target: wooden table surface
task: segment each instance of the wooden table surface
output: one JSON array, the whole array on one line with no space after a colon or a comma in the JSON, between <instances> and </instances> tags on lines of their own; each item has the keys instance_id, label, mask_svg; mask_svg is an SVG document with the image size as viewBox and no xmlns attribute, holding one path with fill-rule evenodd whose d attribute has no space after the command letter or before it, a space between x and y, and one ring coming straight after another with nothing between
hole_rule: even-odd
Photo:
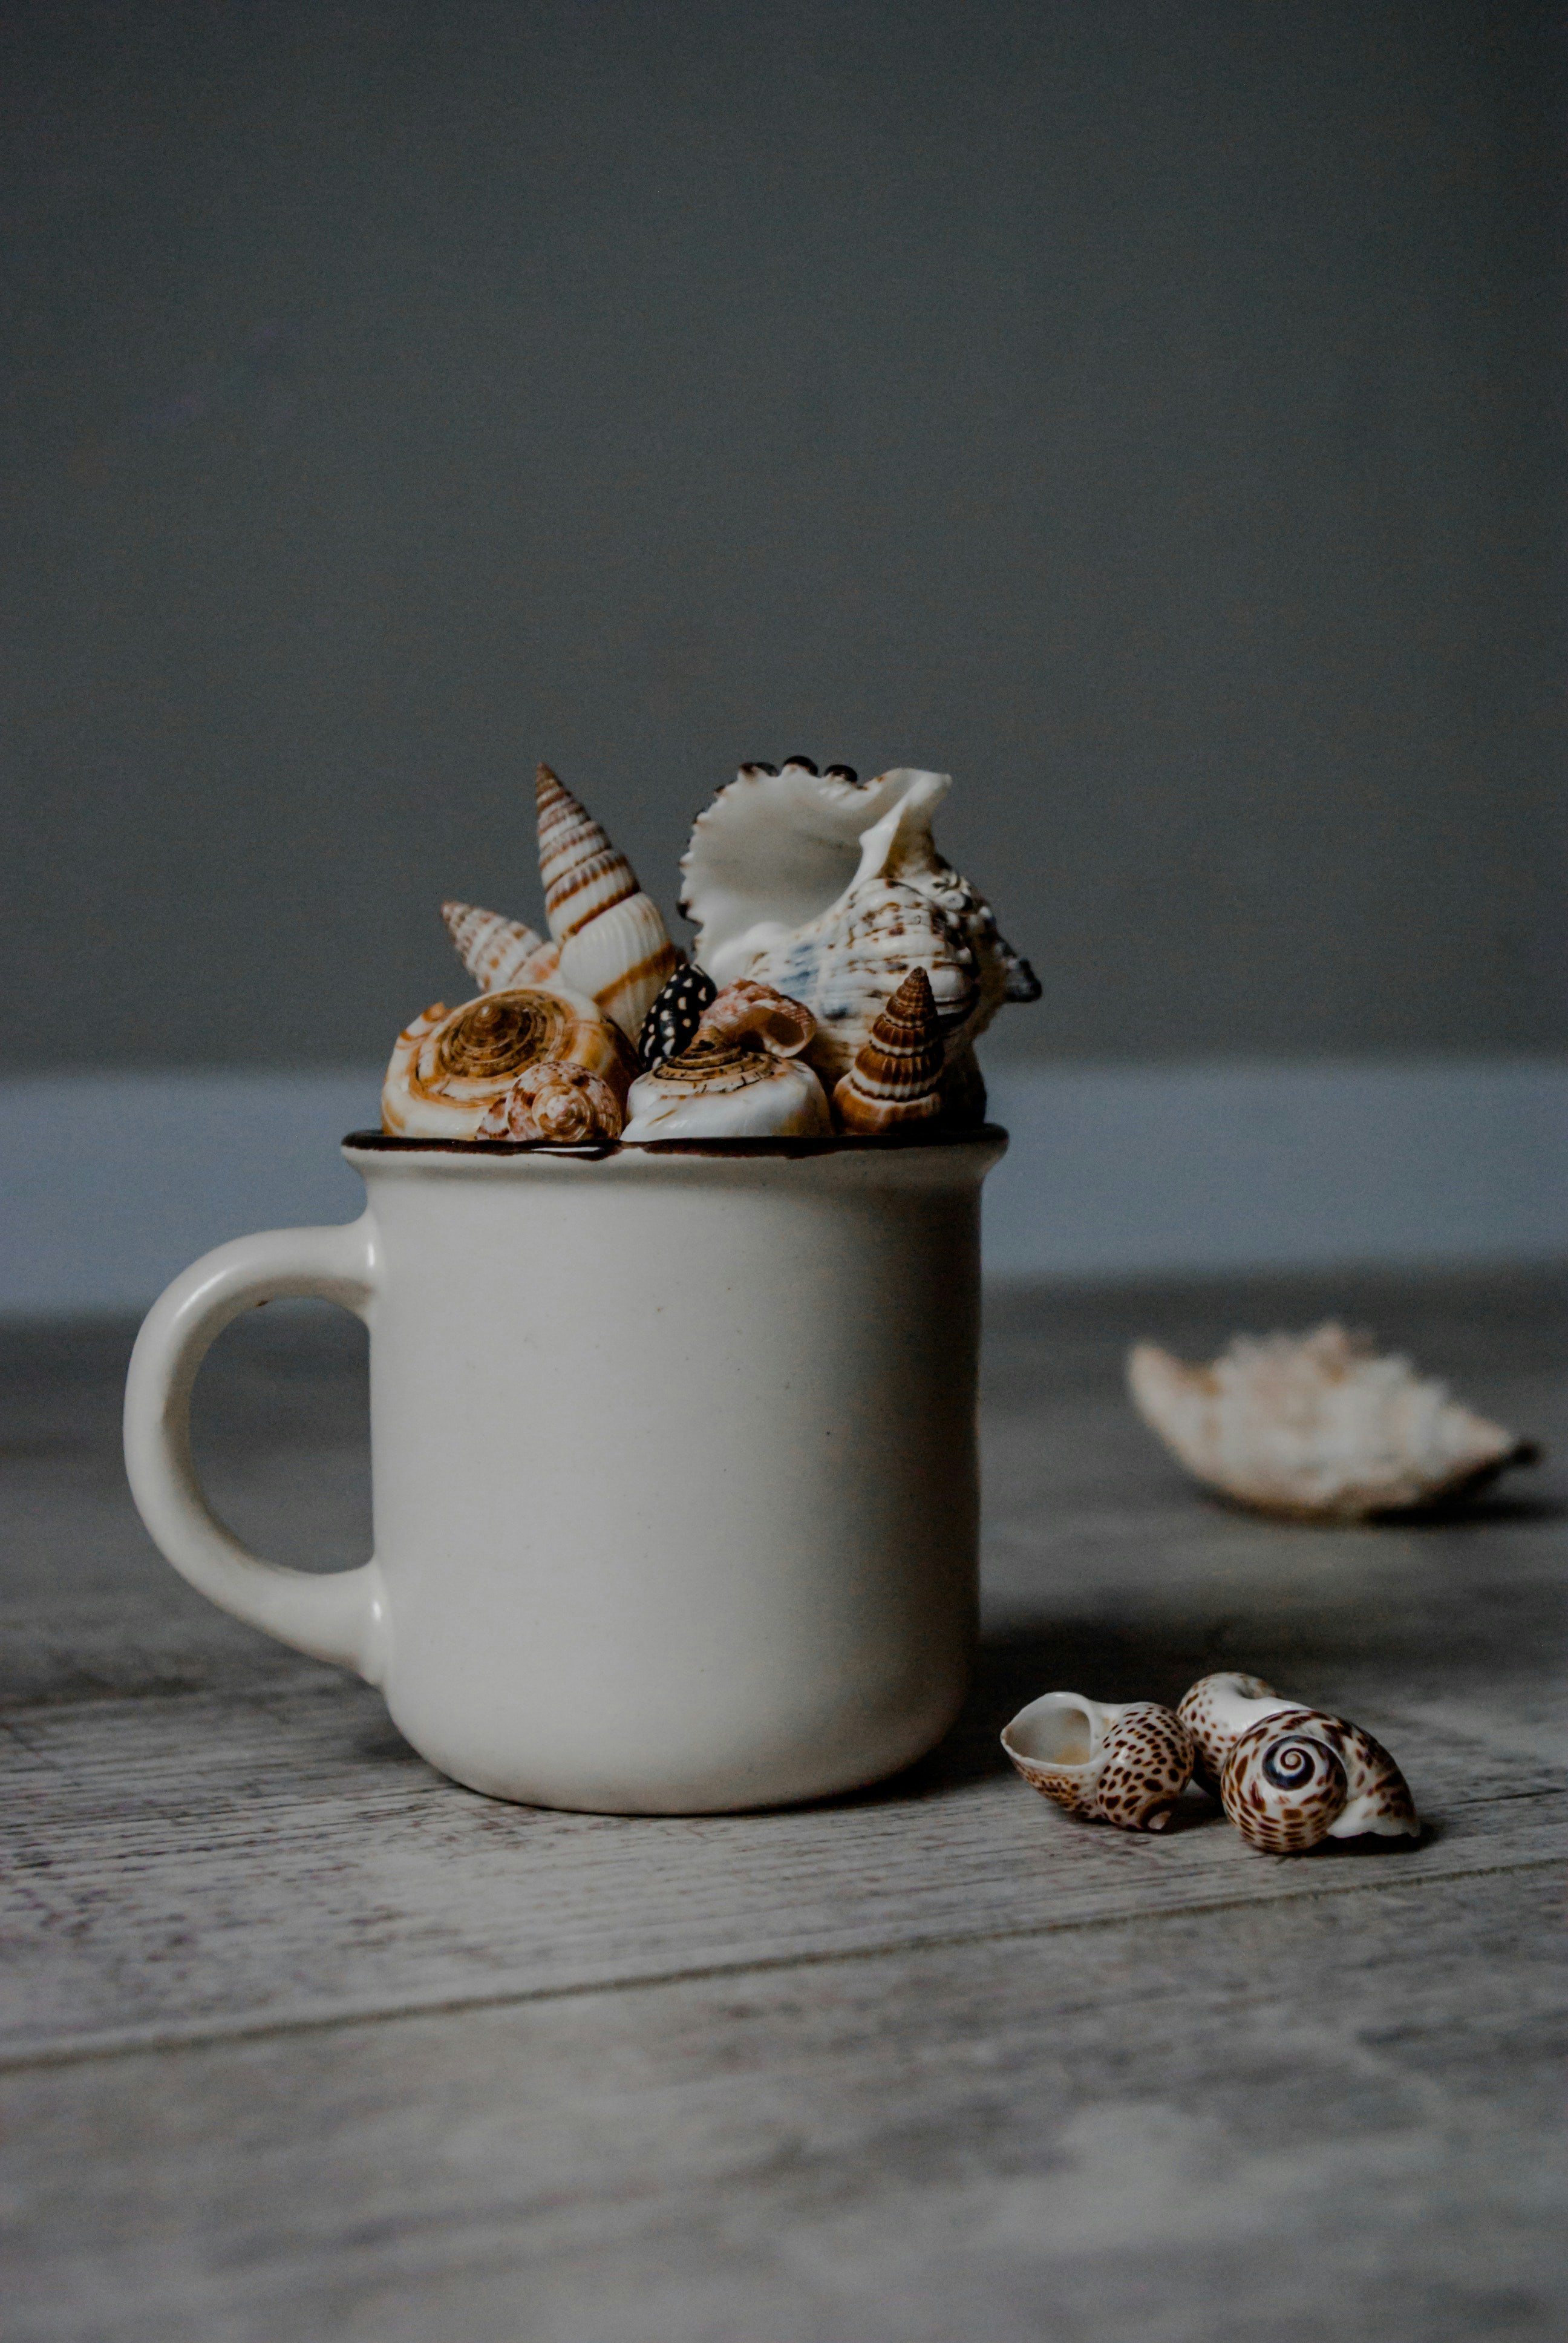
<instances>
[{"instance_id":1,"label":"wooden table surface","mask_svg":"<svg viewBox=\"0 0 1568 2343\"><path fill-rule=\"evenodd\" d=\"M1200 1497L1131 1416L1119 1381L1127 1341L1147 1332L1196 1356L1239 1326L1303 1325L1332 1309L1374 1326L1485 1410L1568 1455L1568 1278L1510 1277L1001 1294L992 1299L985 1378L987 1630L971 1707L948 1745L876 1792L789 1813L669 1821L564 1815L489 1803L438 1778L398 1740L373 1691L268 1643L202 1604L152 1553L125 1493L116 1437L126 1326L12 1329L0 1339L4 1522L0 2076L5 2334L11 2343L144 2338L164 2343L1065 2343L1558 2338L1568 2327L1560 2055L1564 1994L1556 1917L1565 1808L1558 1724L1568 1478L1550 1459L1464 1516L1428 1525L1326 1531L1267 1523ZM999 1756L998 1726L1048 1687L1169 1699L1220 1666L1244 1668L1366 1725L1401 1759L1430 1828L1419 1846L1259 1856L1201 1799L1161 1838L1074 1824L1022 1787ZM199 1390L198 1443L214 1496L241 1533L278 1558L340 1566L368 1550L361 1334L346 1320L303 1305L259 1312L223 1338Z\"/></svg>"}]
</instances>

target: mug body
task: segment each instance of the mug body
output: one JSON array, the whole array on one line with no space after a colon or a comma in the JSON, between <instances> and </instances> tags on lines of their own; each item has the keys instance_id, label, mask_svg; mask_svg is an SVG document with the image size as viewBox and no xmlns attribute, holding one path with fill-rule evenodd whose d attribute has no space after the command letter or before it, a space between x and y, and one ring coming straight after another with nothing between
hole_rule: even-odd
<instances>
[{"instance_id":1,"label":"mug body","mask_svg":"<svg viewBox=\"0 0 1568 2343\"><path fill-rule=\"evenodd\" d=\"M478 1791L531 1804L611 1812L690 1813L783 1803L849 1789L897 1771L940 1738L962 1701L975 1624L978 1514L976 1426L980 1184L1006 1141L991 1130L919 1145L774 1141L622 1147L601 1156L355 1138L344 1152L367 1181L378 1266L370 1332L376 1552L387 1587L386 1698L400 1731L435 1765Z\"/></svg>"}]
</instances>

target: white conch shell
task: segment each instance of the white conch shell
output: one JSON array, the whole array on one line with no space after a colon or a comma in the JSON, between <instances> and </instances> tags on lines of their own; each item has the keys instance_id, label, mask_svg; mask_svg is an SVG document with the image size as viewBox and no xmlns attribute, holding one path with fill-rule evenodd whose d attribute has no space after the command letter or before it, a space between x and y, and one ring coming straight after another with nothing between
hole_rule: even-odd
<instances>
[{"instance_id":1,"label":"white conch shell","mask_svg":"<svg viewBox=\"0 0 1568 2343\"><path fill-rule=\"evenodd\" d=\"M539 850L548 926L560 949L559 972L564 983L590 996L634 1044L647 1011L677 966L678 958L656 905L642 892L629 863L548 766L540 765L537 775Z\"/></svg>"},{"instance_id":2,"label":"white conch shell","mask_svg":"<svg viewBox=\"0 0 1568 2343\"><path fill-rule=\"evenodd\" d=\"M441 1002L427 1010L398 1036L381 1091L383 1128L389 1135L459 1140L474 1139L488 1111L505 1098L524 1069L543 1063L579 1065L601 1078L619 1101L624 1101L636 1062L619 1031L600 1015L590 999L558 988L488 992L449 1012Z\"/></svg>"},{"instance_id":3,"label":"white conch shell","mask_svg":"<svg viewBox=\"0 0 1568 2343\"><path fill-rule=\"evenodd\" d=\"M1237 1337L1211 1365L1189 1365L1151 1344L1139 1343L1128 1357L1128 1382L1133 1402L1147 1423L1200 1481L1261 1510L1302 1517L1348 1520L1434 1503L1475 1489L1510 1463L1535 1461L1536 1449L1451 1400L1442 1383L1420 1378L1402 1356L1377 1356L1371 1341L1330 1322L1304 1336Z\"/></svg>"},{"instance_id":4,"label":"white conch shell","mask_svg":"<svg viewBox=\"0 0 1568 2343\"><path fill-rule=\"evenodd\" d=\"M823 1134L831 1130L827 1097L815 1073L801 1059L779 1055L751 1031L736 1041L700 1034L686 1051L638 1078L631 1085L623 1140L628 1142L680 1138L759 1137Z\"/></svg>"},{"instance_id":5,"label":"white conch shell","mask_svg":"<svg viewBox=\"0 0 1568 2343\"><path fill-rule=\"evenodd\" d=\"M819 1029L807 1054L827 1083L833 1084L848 1072L886 1003L912 967L924 968L947 1041L969 1041L980 1020L983 1004L974 955L957 923L919 890L890 874L905 822L919 824L920 809L900 800L863 838L860 863L849 886L819 917L791 931L756 927L729 948L730 954L749 953L745 974L805 1003L816 1018Z\"/></svg>"},{"instance_id":6,"label":"white conch shell","mask_svg":"<svg viewBox=\"0 0 1568 2343\"><path fill-rule=\"evenodd\" d=\"M777 771L768 765L746 765L697 820L683 863L682 909L699 930L693 956L722 984L739 975L760 973L752 962L794 931L822 918L865 873L866 835L901 808L904 815L888 849L885 877L924 896L974 954L979 998L968 1029L972 1040L1002 999L1034 1000L1040 990L1031 972L997 933L994 919L978 893L937 853L930 833L931 812L950 789L951 777L899 767L859 784L846 767L819 774L807 760L794 759Z\"/></svg>"},{"instance_id":7,"label":"white conch shell","mask_svg":"<svg viewBox=\"0 0 1568 2343\"><path fill-rule=\"evenodd\" d=\"M874 1022L849 1072L839 1081L832 1096L835 1111L845 1130L869 1133L932 1120L941 1112L944 1056L941 1029L926 970L916 967L904 978Z\"/></svg>"},{"instance_id":8,"label":"white conch shell","mask_svg":"<svg viewBox=\"0 0 1568 2343\"><path fill-rule=\"evenodd\" d=\"M1197 1751L1200 1779L1221 1797L1227 1815L1250 1843L1262 1851L1282 1854L1306 1851L1326 1837L1421 1836L1421 1825L1408 1785L1390 1754L1359 1726L1281 1697L1256 1677L1223 1672L1202 1678L1183 1697L1178 1709Z\"/></svg>"},{"instance_id":9,"label":"white conch shell","mask_svg":"<svg viewBox=\"0 0 1568 2343\"><path fill-rule=\"evenodd\" d=\"M545 940L526 925L485 909L448 900L441 906L443 920L465 968L483 992L523 989L547 982L558 973L560 955L559 945Z\"/></svg>"},{"instance_id":10,"label":"white conch shell","mask_svg":"<svg viewBox=\"0 0 1568 2343\"><path fill-rule=\"evenodd\" d=\"M1003 1748L1024 1781L1070 1812L1127 1828L1161 1831L1192 1774L1195 1755L1188 1729L1175 1712L1151 1702L1102 1704L1073 1693L1052 1692L1029 1704L1010 1721L1000 1735Z\"/></svg>"}]
</instances>

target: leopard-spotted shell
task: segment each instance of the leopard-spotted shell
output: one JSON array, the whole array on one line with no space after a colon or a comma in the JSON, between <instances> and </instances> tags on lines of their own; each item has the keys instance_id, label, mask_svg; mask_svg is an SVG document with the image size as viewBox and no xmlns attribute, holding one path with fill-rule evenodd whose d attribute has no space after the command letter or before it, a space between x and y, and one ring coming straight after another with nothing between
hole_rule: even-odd
<instances>
[{"instance_id":1,"label":"leopard-spotted shell","mask_svg":"<svg viewBox=\"0 0 1568 2343\"><path fill-rule=\"evenodd\" d=\"M1327 1837L1420 1835L1422 1827L1410 1789L1392 1757L1374 1738L1354 1725L1281 1696L1254 1676L1223 1673L1203 1678L1185 1694L1178 1710L1195 1744L1200 1781L1221 1800L1226 1815L1251 1845L1267 1853L1306 1852Z\"/></svg>"},{"instance_id":2,"label":"leopard-spotted shell","mask_svg":"<svg viewBox=\"0 0 1568 2343\"><path fill-rule=\"evenodd\" d=\"M1023 1780L1069 1812L1124 1828L1157 1831L1165 1828L1193 1769L1193 1748L1188 1730L1174 1712L1152 1702L1102 1704L1073 1693L1053 1692L1027 1705L1003 1728L1001 1745Z\"/></svg>"}]
</instances>

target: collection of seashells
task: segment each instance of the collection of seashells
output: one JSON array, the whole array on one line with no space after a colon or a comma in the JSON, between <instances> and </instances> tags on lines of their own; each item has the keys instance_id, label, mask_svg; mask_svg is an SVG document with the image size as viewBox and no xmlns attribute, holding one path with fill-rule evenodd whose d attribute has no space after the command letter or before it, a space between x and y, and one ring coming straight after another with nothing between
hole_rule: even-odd
<instances>
[{"instance_id":1,"label":"collection of seashells","mask_svg":"<svg viewBox=\"0 0 1568 2343\"><path fill-rule=\"evenodd\" d=\"M1262 1853L1304 1853L1325 1840L1376 1835L1420 1838L1422 1826L1407 1784L1388 1751L1359 1727L1278 1694L1253 1675L1223 1672L1206 1676L1191 1686L1174 1711L1152 1702L1102 1705L1077 1694L1051 1692L1020 1710L1001 1733L1002 1747L1024 1781L1071 1814L1131 1829L1161 1831L1191 1780L1215 1797L1247 1843Z\"/></svg>"},{"instance_id":2,"label":"collection of seashells","mask_svg":"<svg viewBox=\"0 0 1568 2343\"><path fill-rule=\"evenodd\" d=\"M398 1035L382 1089L383 1130L397 1137L552 1145L893 1132L930 1125L972 1127L984 1120L985 1094L972 1044L1003 1002L1039 999L1034 973L1000 937L989 905L937 852L930 824L950 777L900 767L862 784L850 769L794 758L782 766L747 764L698 818L682 866L681 908L698 930L690 961L678 950L625 857L548 766L537 772L538 833L548 936L477 906L447 902L442 916L478 996L454 1010L437 1002Z\"/></svg>"}]
</instances>

